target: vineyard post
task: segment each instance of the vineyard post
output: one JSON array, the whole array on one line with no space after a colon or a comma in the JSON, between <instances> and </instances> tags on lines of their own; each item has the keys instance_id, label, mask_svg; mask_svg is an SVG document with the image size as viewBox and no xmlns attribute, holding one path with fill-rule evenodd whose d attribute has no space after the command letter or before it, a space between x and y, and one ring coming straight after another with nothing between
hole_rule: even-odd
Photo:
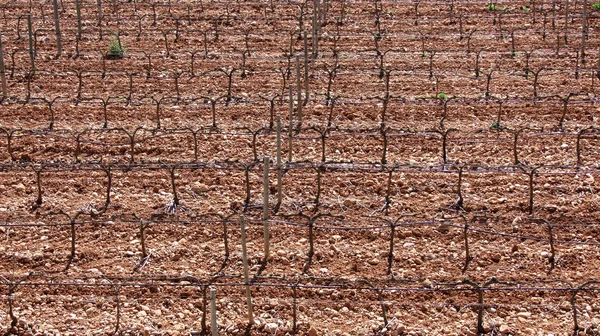
<instances>
[{"instance_id":1,"label":"vineyard post","mask_svg":"<svg viewBox=\"0 0 600 336\"><path fill-rule=\"evenodd\" d=\"M53 8L55 27L56 34L57 52L56 58L60 57L62 53L62 42L60 26L58 7L58 0L53 0Z\"/></svg>"},{"instance_id":2,"label":"vineyard post","mask_svg":"<svg viewBox=\"0 0 600 336\"><path fill-rule=\"evenodd\" d=\"M212 336L217 336L218 334L218 329L216 315L216 292L215 288L210 288L210 297L211 305L210 303L211 315L211 330Z\"/></svg>"},{"instance_id":3,"label":"vineyard post","mask_svg":"<svg viewBox=\"0 0 600 336\"><path fill-rule=\"evenodd\" d=\"M298 129L302 128L301 127L302 117L302 95L301 78L302 80L300 65L299 56L296 56L296 75L297 97L297 117L299 121L298 125Z\"/></svg>"},{"instance_id":4,"label":"vineyard post","mask_svg":"<svg viewBox=\"0 0 600 336\"><path fill-rule=\"evenodd\" d=\"M476 54L475 71L475 77L478 78L479 78L480 74L480 66L479 68L480 61L480 57L482 50L480 50L482 49L478 50Z\"/></svg>"},{"instance_id":5,"label":"vineyard post","mask_svg":"<svg viewBox=\"0 0 600 336\"><path fill-rule=\"evenodd\" d=\"M556 18L556 4L557 0L552 0L552 10L551 8L552 14L552 29L554 30L556 27L556 22L555 24Z\"/></svg>"},{"instance_id":6,"label":"vineyard post","mask_svg":"<svg viewBox=\"0 0 600 336\"><path fill-rule=\"evenodd\" d=\"M582 57L583 56L581 50L576 50L575 63L575 69L574 73L575 79L579 79L579 70L580 66L579 63L580 59L583 61ZM582 65L583 63L582 61Z\"/></svg>"},{"instance_id":7,"label":"vineyard post","mask_svg":"<svg viewBox=\"0 0 600 336\"><path fill-rule=\"evenodd\" d=\"M241 236L242 248L242 252L243 268L247 302L248 316L248 324L250 325L254 324L251 294L249 282L248 267L247 250L246 239L245 220L243 214L240 217Z\"/></svg>"},{"instance_id":8,"label":"vineyard post","mask_svg":"<svg viewBox=\"0 0 600 336\"><path fill-rule=\"evenodd\" d=\"M304 31L304 77L305 95L305 99L303 105L305 105L308 103L309 95L309 77L308 73L309 67L308 50L307 39L307 33L308 32ZM301 116L300 118L299 116L300 121L302 120ZM300 99L298 103L300 104ZM313 61L314 63L314 58Z\"/></svg>"},{"instance_id":9,"label":"vineyard post","mask_svg":"<svg viewBox=\"0 0 600 336\"><path fill-rule=\"evenodd\" d=\"M547 18L547 12L544 12L543 15L543 29L542 38L544 42L546 40L547 32L546 34Z\"/></svg>"},{"instance_id":10,"label":"vineyard post","mask_svg":"<svg viewBox=\"0 0 600 336\"><path fill-rule=\"evenodd\" d=\"M419 19L418 8L420 4L420 0L416 0L415 3L414 8L415 16L414 25L417 26L419 25Z\"/></svg>"},{"instance_id":11,"label":"vineyard post","mask_svg":"<svg viewBox=\"0 0 600 336\"><path fill-rule=\"evenodd\" d=\"M459 18L459 41L462 41L464 37L463 38L464 33L463 24L463 13L460 13Z\"/></svg>"},{"instance_id":12,"label":"vineyard post","mask_svg":"<svg viewBox=\"0 0 600 336\"><path fill-rule=\"evenodd\" d=\"M281 152L282 148L281 143L281 118L282 117L278 116L276 125L277 125L276 135L277 167L277 203L275 208L275 212L277 212L281 204L282 200L282 157Z\"/></svg>"},{"instance_id":13,"label":"vineyard post","mask_svg":"<svg viewBox=\"0 0 600 336\"><path fill-rule=\"evenodd\" d=\"M79 42L81 41L82 37L82 28L81 11L80 0L75 0L76 9L77 23L76 47L76 56L79 56Z\"/></svg>"},{"instance_id":14,"label":"vineyard post","mask_svg":"<svg viewBox=\"0 0 600 336\"><path fill-rule=\"evenodd\" d=\"M269 217L269 169L270 157L264 157L263 186L263 209L264 231L264 264L266 265L268 261L270 248L270 242L269 221L268 223Z\"/></svg>"},{"instance_id":15,"label":"vineyard post","mask_svg":"<svg viewBox=\"0 0 600 336\"><path fill-rule=\"evenodd\" d=\"M75 222L77 218L80 213L78 213L75 217L71 218L68 216L70 220L70 226L71 242L70 251L69 262L66 267L65 270L69 268L71 264L74 260L76 251L76 237Z\"/></svg>"},{"instance_id":16,"label":"vineyard post","mask_svg":"<svg viewBox=\"0 0 600 336\"><path fill-rule=\"evenodd\" d=\"M587 38L588 33L587 18L588 15L587 10L587 6L588 2L587 0L583 0L583 25L582 29L581 46L581 54L580 52L581 59L581 63L585 65L585 45Z\"/></svg>"},{"instance_id":17,"label":"vineyard post","mask_svg":"<svg viewBox=\"0 0 600 336\"><path fill-rule=\"evenodd\" d=\"M2 35L0 32L0 75L2 83L2 100L5 100L7 97L7 88L6 75L6 71L4 61L4 53L2 41Z\"/></svg>"},{"instance_id":18,"label":"vineyard post","mask_svg":"<svg viewBox=\"0 0 600 336\"><path fill-rule=\"evenodd\" d=\"M102 16L103 18L102 9L102 0L97 0L97 14L99 33L99 40L102 40L103 36L102 23Z\"/></svg>"},{"instance_id":19,"label":"vineyard post","mask_svg":"<svg viewBox=\"0 0 600 336\"><path fill-rule=\"evenodd\" d=\"M312 29L312 34L311 38L312 46L312 59L314 60L316 56L317 42L318 21L317 17L319 16L319 0L314 0L313 3L313 8ZM306 42L306 31L305 33L305 37L304 41Z\"/></svg>"},{"instance_id":20,"label":"vineyard post","mask_svg":"<svg viewBox=\"0 0 600 336\"><path fill-rule=\"evenodd\" d=\"M292 148L293 126L293 99L292 90L292 86L290 83L289 90L289 118L288 139L288 163L292 163Z\"/></svg>"},{"instance_id":21,"label":"vineyard post","mask_svg":"<svg viewBox=\"0 0 600 336\"><path fill-rule=\"evenodd\" d=\"M599 80L600 78L600 47L599 45L598 50L597 64L596 69L596 76ZM1 48L1 44L0 47L0 56L2 53Z\"/></svg>"},{"instance_id":22,"label":"vineyard post","mask_svg":"<svg viewBox=\"0 0 600 336\"><path fill-rule=\"evenodd\" d=\"M293 313L292 311L293 316L292 329L294 335L297 331L297 284L294 284L293 287Z\"/></svg>"},{"instance_id":23,"label":"vineyard post","mask_svg":"<svg viewBox=\"0 0 600 336\"><path fill-rule=\"evenodd\" d=\"M31 71L30 76L33 77L35 73L35 60L34 62L35 56L35 52L33 46L33 34L32 25L31 14L27 14L28 35L29 37L29 51L31 66Z\"/></svg>"},{"instance_id":24,"label":"vineyard post","mask_svg":"<svg viewBox=\"0 0 600 336\"><path fill-rule=\"evenodd\" d=\"M568 28L569 10L569 6L570 2L571 1L567 0L565 6L565 13L564 32L564 37L565 45L569 44L568 43L568 38L567 36L568 32Z\"/></svg>"}]
</instances>

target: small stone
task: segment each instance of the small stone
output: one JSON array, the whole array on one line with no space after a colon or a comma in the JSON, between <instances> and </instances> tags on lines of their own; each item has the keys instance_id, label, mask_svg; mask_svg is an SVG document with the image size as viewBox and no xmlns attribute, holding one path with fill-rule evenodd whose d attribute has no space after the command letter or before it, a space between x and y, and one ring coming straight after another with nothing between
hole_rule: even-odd
<instances>
[{"instance_id":1,"label":"small stone","mask_svg":"<svg viewBox=\"0 0 600 336\"><path fill-rule=\"evenodd\" d=\"M157 310L153 310L153 315L157 316L161 316L162 315L162 311L159 309L155 309Z\"/></svg>"},{"instance_id":2,"label":"small stone","mask_svg":"<svg viewBox=\"0 0 600 336\"><path fill-rule=\"evenodd\" d=\"M285 250L279 249L281 250L277 250L277 252L276 252L278 256L285 256L287 254Z\"/></svg>"},{"instance_id":3,"label":"small stone","mask_svg":"<svg viewBox=\"0 0 600 336\"><path fill-rule=\"evenodd\" d=\"M171 257L171 261L174 261L175 262L180 260L181 258L181 254L178 253L176 254Z\"/></svg>"},{"instance_id":4,"label":"small stone","mask_svg":"<svg viewBox=\"0 0 600 336\"><path fill-rule=\"evenodd\" d=\"M423 283L424 287L427 288L432 288L433 286L433 284L431 280L430 279L426 279Z\"/></svg>"},{"instance_id":5,"label":"small stone","mask_svg":"<svg viewBox=\"0 0 600 336\"><path fill-rule=\"evenodd\" d=\"M505 334L511 333L510 332L510 327L508 325L504 324L500 325L499 329L500 333Z\"/></svg>"},{"instance_id":6,"label":"small stone","mask_svg":"<svg viewBox=\"0 0 600 336\"><path fill-rule=\"evenodd\" d=\"M372 259L367 262L371 265L377 265L379 262L379 260L375 258Z\"/></svg>"},{"instance_id":7,"label":"small stone","mask_svg":"<svg viewBox=\"0 0 600 336\"><path fill-rule=\"evenodd\" d=\"M311 326L308 332L308 335L311 336L317 336L317 330L313 327Z\"/></svg>"},{"instance_id":8,"label":"small stone","mask_svg":"<svg viewBox=\"0 0 600 336\"><path fill-rule=\"evenodd\" d=\"M496 263L500 262L501 258L501 254L499 253L493 253L490 257L491 260Z\"/></svg>"},{"instance_id":9,"label":"small stone","mask_svg":"<svg viewBox=\"0 0 600 336\"><path fill-rule=\"evenodd\" d=\"M517 317L528 318L532 315L531 314L530 312L519 312L517 315Z\"/></svg>"},{"instance_id":10,"label":"small stone","mask_svg":"<svg viewBox=\"0 0 600 336\"><path fill-rule=\"evenodd\" d=\"M126 251L125 254L127 257L131 257L135 255L135 253L131 251Z\"/></svg>"},{"instance_id":11,"label":"small stone","mask_svg":"<svg viewBox=\"0 0 600 336\"><path fill-rule=\"evenodd\" d=\"M26 188L22 183L20 183L16 185L15 188L16 190L20 192L24 192Z\"/></svg>"},{"instance_id":12,"label":"small stone","mask_svg":"<svg viewBox=\"0 0 600 336\"><path fill-rule=\"evenodd\" d=\"M146 317L147 315L147 313L146 312L142 310L143 311L139 311L137 314L138 317Z\"/></svg>"},{"instance_id":13,"label":"small stone","mask_svg":"<svg viewBox=\"0 0 600 336\"><path fill-rule=\"evenodd\" d=\"M566 311L570 311L571 309L571 305L569 301L562 301L560 305L560 309Z\"/></svg>"}]
</instances>

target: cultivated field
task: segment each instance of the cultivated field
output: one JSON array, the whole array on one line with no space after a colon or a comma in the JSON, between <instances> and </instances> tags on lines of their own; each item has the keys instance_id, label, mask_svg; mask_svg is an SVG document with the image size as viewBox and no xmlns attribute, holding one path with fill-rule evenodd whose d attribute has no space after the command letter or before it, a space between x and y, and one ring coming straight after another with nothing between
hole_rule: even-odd
<instances>
[{"instance_id":1,"label":"cultivated field","mask_svg":"<svg viewBox=\"0 0 600 336\"><path fill-rule=\"evenodd\" d=\"M280 1L5 0L0 6L2 97L0 118L0 332L7 335L396 335L600 335L600 210L599 205L600 153L600 4L587 0L468 1L464 0Z\"/></svg>"}]
</instances>

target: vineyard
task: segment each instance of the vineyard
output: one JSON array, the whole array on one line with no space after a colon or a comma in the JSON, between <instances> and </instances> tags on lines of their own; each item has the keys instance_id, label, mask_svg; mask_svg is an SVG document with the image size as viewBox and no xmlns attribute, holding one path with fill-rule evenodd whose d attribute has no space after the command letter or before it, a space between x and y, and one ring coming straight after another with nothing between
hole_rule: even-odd
<instances>
[{"instance_id":1,"label":"vineyard","mask_svg":"<svg viewBox=\"0 0 600 336\"><path fill-rule=\"evenodd\" d=\"M0 6L0 70L2 89L0 112L0 333L11 335L600 335L600 201L596 181L600 176L600 3L586 0L426 0L200 1L182 0L5 0Z\"/></svg>"}]
</instances>

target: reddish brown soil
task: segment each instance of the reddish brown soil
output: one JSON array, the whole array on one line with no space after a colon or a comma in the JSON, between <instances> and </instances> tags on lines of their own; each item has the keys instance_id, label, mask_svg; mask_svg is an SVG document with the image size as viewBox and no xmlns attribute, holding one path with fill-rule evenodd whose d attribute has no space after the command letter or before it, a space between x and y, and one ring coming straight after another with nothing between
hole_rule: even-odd
<instances>
[{"instance_id":1,"label":"reddish brown soil","mask_svg":"<svg viewBox=\"0 0 600 336\"><path fill-rule=\"evenodd\" d=\"M600 254L599 200L596 179L600 179L597 99L598 11L587 8L589 32L583 61L581 57L582 1L571 3L565 29L565 3L519 1L499 4L494 12L482 1L425 2L418 5L405 1L331 3L319 42L320 55L309 64L309 98L303 109L302 128L292 136L293 163L288 162L288 86L297 82L294 57L289 58L290 46L304 65L304 41L297 38L300 3L163 1L155 4L130 2L103 3L102 35L100 39L96 1L82 1L83 33L76 53L77 14L73 1L60 8L63 54L57 58L52 3L19 1L5 2L0 18L9 95L0 105L0 222L1 333L25 335L196 335L210 332L209 286L216 289L216 308L220 335L293 335L295 314L298 335L568 335L574 334L599 335L600 299L597 283ZM270 164L270 258L263 268L263 157L276 158L276 132L270 128L270 99L276 96L273 113L283 119L283 202L277 207L277 173L275 163ZM254 324L248 324L239 217L245 216ZM386 90L375 48L377 7L382 35L377 45L384 56L384 70L391 70L384 138L381 125ZM128 56L119 60L103 60L111 32L119 31ZM35 75L31 72L25 15L30 5L36 39ZM230 103L216 101L214 128L210 100L227 95L227 72L234 68ZM314 221L314 256L309 256L309 219L300 215L329 214ZM333 107L327 104L328 74L338 61L339 68L330 88L337 101ZM313 4L305 6L303 29L310 31ZM391 222L403 216L394 230L393 254L390 259ZM75 235L75 256L71 259L72 221ZM563 120L563 100L572 92ZM110 204L102 212L110 185ZM440 93L451 99L445 108ZM500 127L491 127L500 112ZM172 209L175 188L179 205ZM459 188L464 201L458 208Z\"/></svg>"}]
</instances>

